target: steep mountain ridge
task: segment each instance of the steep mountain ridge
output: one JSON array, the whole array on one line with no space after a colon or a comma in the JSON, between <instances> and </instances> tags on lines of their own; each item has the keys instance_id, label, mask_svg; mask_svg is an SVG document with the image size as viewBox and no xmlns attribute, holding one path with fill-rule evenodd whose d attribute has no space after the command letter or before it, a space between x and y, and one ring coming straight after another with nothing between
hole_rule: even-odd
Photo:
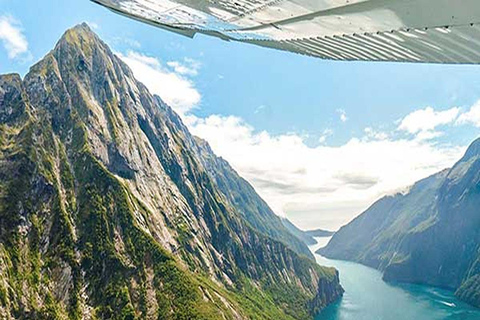
<instances>
[{"instance_id":1,"label":"steep mountain ridge","mask_svg":"<svg viewBox=\"0 0 480 320\"><path fill-rule=\"evenodd\" d=\"M190 134L177 115L158 97L152 96L142 84L136 81L132 73L85 24L67 31L53 51L33 67L23 80L17 75L0 76L0 259L0 314L5 318L135 319L256 318L304 319L310 317L342 294L336 270L322 267L296 253L305 254L305 246L283 229L276 226L278 219L245 181L240 179L226 163L218 170L219 159Z\"/></svg>"},{"instance_id":2,"label":"steep mountain ridge","mask_svg":"<svg viewBox=\"0 0 480 320\"><path fill-rule=\"evenodd\" d=\"M208 172L213 178L218 188L227 199L232 206L257 230L275 239L285 243L290 248L299 254L314 259L313 255L304 243L282 223L282 219L277 216L268 205L256 192L253 187L234 170L228 162L214 154L207 142L197 137L193 137L197 143L193 145L199 155L203 165Z\"/></svg>"},{"instance_id":3,"label":"steep mountain ridge","mask_svg":"<svg viewBox=\"0 0 480 320\"><path fill-rule=\"evenodd\" d=\"M422 283L456 290L457 296L474 305L480 306L480 281L479 255L480 245L480 138L472 143L461 160L452 167L418 182L405 194L399 194L381 199L374 204L370 208L337 232L326 247L319 250L321 254L331 258L357 261L384 271L384 280Z\"/></svg>"}]
</instances>

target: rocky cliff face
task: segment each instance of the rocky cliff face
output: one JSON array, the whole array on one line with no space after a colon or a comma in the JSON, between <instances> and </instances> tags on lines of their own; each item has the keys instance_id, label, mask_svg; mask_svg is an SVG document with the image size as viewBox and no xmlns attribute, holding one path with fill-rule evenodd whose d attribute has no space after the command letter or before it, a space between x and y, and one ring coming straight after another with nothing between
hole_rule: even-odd
<instances>
[{"instance_id":1,"label":"rocky cliff face","mask_svg":"<svg viewBox=\"0 0 480 320\"><path fill-rule=\"evenodd\" d=\"M308 248L295 233L290 230L283 222L270 208L262 198L257 194L252 186L247 181L240 177L230 165L223 159L216 156L206 142L198 138L195 138L197 142L197 152L200 156L202 163L206 169L213 178L218 188L228 200L231 205L237 209L237 210L251 226L263 233L275 239L285 243L290 248L299 254L314 259L313 255Z\"/></svg>"},{"instance_id":2,"label":"rocky cliff face","mask_svg":"<svg viewBox=\"0 0 480 320\"><path fill-rule=\"evenodd\" d=\"M303 319L308 318L342 294L336 270L319 266L302 254L308 254L305 246L278 225L278 219L247 183L235 174L226 162L215 157L206 144L191 136L177 115L158 97L152 96L142 84L136 81L132 73L85 24L67 31L53 51L33 67L23 80L17 75L0 75L0 317L7 319L151 319Z\"/></svg>"},{"instance_id":3,"label":"rocky cliff face","mask_svg":"<svg viewBox=\"0 0 480 320\"><path fill-rule=\"evenodd\" d=\"M384 280L421 283L448 288L456 291L457 296L472 304L480 307L480 270L479 266L480 248L480 139L470 145L465 155L453 168L436 174L415 184L407 194L388 197L381 199L365 212L335 234L327 247L318 251L328 257L357 261L384 271Z\"/></svg>"}]
</instances>

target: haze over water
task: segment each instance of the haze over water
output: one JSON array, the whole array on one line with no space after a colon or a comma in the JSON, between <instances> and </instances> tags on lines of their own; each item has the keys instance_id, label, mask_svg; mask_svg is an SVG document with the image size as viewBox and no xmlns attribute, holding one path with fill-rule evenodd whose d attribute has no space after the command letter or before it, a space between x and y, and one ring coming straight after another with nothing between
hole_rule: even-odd
<instances>
[{"instance_id":1,"label":"haze over water","mask_svg":"<svg viewBox=\"0 0 480 320\"><path fill-rule=\"evenodd\" d=\"M345 290L343 298L325 309L322 313L316 316L315 320L441 320L480 320L480 310L460 301L454 296L453 292L429 286L404 284L400 285L392 285L383 281L381 272L363 265L351 262L327 259L319 255L315 254L317 262L322 265L333 266L339 270L341 283ZM327 244L330 238L315 238L320 243L309 247L313 252Z\"/></svg>"}]
</instances>

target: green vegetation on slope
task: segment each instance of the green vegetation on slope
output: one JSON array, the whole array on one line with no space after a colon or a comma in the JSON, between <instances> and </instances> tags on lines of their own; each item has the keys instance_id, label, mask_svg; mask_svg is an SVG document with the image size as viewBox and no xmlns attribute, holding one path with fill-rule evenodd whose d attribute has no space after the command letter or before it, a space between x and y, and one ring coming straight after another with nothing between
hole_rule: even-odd
<instances>
[{"instance_id":1,"label":"green vegetation on slope","mask_svg":"<svg viewBox=\"0 0 480 320\"><path fill-rule=\"evenodd\" d=\"M342 294L336 270L319 266L307 258L297 255L306 247L282 228L276 231L277 218L267 211L261 215L269 227L257 228L246 216L261 213L234 202L229 195L243 196L253 206L266 206L252 189L244 196L242 189L230 190L224 185L221 189L210 167L212 158L204 158L200 147L172 110L135 80L130 70L84 24L66 32L53 51L33 67L23 81L16 75L0 76L0 316L9 319L306 319ZM239 177L228 172L232 183Z\"/></svg>"}]
</instances>

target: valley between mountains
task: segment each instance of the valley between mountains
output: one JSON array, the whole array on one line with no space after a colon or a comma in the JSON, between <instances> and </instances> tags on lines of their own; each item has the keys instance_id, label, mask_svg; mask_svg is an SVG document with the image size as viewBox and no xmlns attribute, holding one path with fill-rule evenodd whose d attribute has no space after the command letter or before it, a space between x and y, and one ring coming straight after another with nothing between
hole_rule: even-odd
<instances>
[{"instance_id":1,"label":"valley between mountains","mask_svg":"<svg viewBox=\"0 0 480 320\"><path fill-rule=\"evenodd\" d=\"M470 146L463 157L452 167L417 182L407 192L384 197L376 202L367 210L337 232L325 248L318 249L318 253L328 258L354 261L381 270L385 281L424 284L454 290L456 296L474 306L480 307L480 139L476 139Z\"/></svg>"},{"instance_id":2,"label":"valley between mountains","mask_svg":"<svg viewBox=\"0 0 480 320\"><path fill-rule=\"evenodd\" d=\"M215 155L206 141L192 135L174 110L135 79L132 72L85 23L66 31L54 48L23 77L17 74L0 75L0 319L270 319L275 320L312 319L328 306L339 302L344 292L340 282L342 276L335 268L320 266L306 245L315 245L317 237L333 237L317 253L329 259L353 261L380 270L385 282L421 284L448 289L465 302L480 308L480 139L473 142L463 157L453 166L418 182L406 192L384 197L337 232L322 230L302 231L285 219L279 218L249 184L223 159Z\"/></svg>"}]
</instances>

